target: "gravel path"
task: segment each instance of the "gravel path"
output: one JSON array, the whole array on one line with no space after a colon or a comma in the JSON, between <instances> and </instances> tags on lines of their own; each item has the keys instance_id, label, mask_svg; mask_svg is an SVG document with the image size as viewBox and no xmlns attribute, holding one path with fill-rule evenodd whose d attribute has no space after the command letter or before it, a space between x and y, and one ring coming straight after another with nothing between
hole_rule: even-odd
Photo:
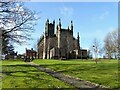
<instances>
[{"instance_id":1,"label":"gravel path","mask_svg":"<svg viewBox=\"0 0 120 90\"><path fill-rule=\"evenodd\" d=\"M80 89L82 89L87 88L84 90L88 89L86 90L90 90L90 88L94 89L95 90L109 90L107 87L93 83L89 82L90 81L80 80L82 79L71 77L73 76L65 75L65 74L54 71L48 68L45 68L39 65L32 63L33 62L28 62L28 64L34 67L35 67L40 70L46 73L47 73L52 76L62 81L72 85L77 88Z\"/></svg>"}]
</instances>

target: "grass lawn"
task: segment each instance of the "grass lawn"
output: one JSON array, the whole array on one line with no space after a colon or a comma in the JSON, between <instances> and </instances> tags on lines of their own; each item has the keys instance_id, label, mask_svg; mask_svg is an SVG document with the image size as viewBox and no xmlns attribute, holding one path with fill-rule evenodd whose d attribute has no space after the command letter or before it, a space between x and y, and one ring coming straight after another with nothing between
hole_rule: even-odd
<instances>
[{"instance_id":1,"label":"grass lawn","mask_svg":"<svg viewBox=\"0 0 120 90\"><path fill-rule=\"evenodd\" d=\"M40 71L35 68L28 65L24 62L20 60L3 60L2 63L2 78L3 76L2 84L2 88L75 88L71 86L55 78L54 78L51 76L45 73Z\"/></svg>"},{"instance_id":2,"label":"grass lawn","mask_svg":"<svg viewBox=\"0 0 120 90\"><path fill-rule=\"evenodd\" d=\"M57 60L34 60L33 62L37 64L41 65L45 67L53 69L53 70L61 72L66 74L72 76L82 79L93 82L93 83L97 83L101 85L108 86L106 87L114 88L118 89L119 88L118 83L118 60L102 60L97 64L92 60L71 60L67 61Z\"/></svg>"}]
</instances>

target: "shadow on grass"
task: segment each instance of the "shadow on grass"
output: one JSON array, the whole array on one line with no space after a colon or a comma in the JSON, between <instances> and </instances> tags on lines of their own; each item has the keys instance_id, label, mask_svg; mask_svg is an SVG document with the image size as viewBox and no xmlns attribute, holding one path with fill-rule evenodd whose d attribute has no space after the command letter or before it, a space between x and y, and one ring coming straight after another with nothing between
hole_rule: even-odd
<instances>
[{"instance_id":1,"label":"shadow on grass","mask_svg":"<svg viewBox=\"0 0 120 90\"><path fill-rule=\"evenodd\" d=\"M87 64L79 64L81 63L76 64L78 63L74 64L69 63L71 64L62 63L58 63L60 64L48 64L38 65L46 68L48 68L46 67L51 68L58 71L63 72L77 71L79 72L82 71L94 71L92 72L97 71L102 71L107 70L105 71L109 70L113 70L115 67L117 70L117 65L115 64L109 64L103 63L95 64L97 63Z\"/></svg>"},{"instance_id":2,"label":"shadow on grass","mask_svg":"<svg viewBox=\"0 0 120 90\"><path fill-rule=\"evenodd\" d=\"M36 74L40 72L40 71L36 69L35 71L34 68L30 65L26 65L22 64L24 65L20 64L15 64L17 65L3 65L3 68L2 73L9 76L20 77L29 77L34 79L38 79L39 78L35 78L39 76L39 74ZM61 67L68 67L70 65L70 66L73 65L77 65L79 64L54 64L50 65L46 64L48 65L40 65L40 66L45 68L51 66L49 67L53 66L52 67L56 67L56 70L57 69L60 71L57 71L63 73L64 72L68 72L82 70L87 69L85 68L81 68L77 69L73 68L67 68L60 70L59 70L60 68ZM38 66L37 66L35 67L40 67ZM55 66L60 66L58 67ZM19 73L21 74L16 74ZM21 75L22 74L24 75Z\"/></svg>"},{"instance_id":3,"label":"shadow on grass","mask_svg":"<svg viewBox=\"0 0 120 90\"><path fill-rule=\"evenodd\" d=\"M93 70L96 68L96 66L91 66L90 64L89 66L86 67L81 67L85 65L80 65L80 64L46 64L46 65L40 65L35 67L39 67L40 66L40 67L44 67L44 68L52 68L54 70L62 73L64 73L64 72L78 71L79 73L80 71L84 71L84 70L86 71L92 69ZM61 69L62 66L62 69ZM52 68L53 67L53 68Z\"/></svg>"},{"instance_id":4,"label":"shadow on grass","mask_svg":"<svg viewBox=\"0 0 120 90\"><path fill-rule=\"evenodd\" d=\"M29 89L29 90L33 90L35 88L42 86L40 85L45 85L47 83L51 83L51 80L48 78L49 76L46 77L46 74L43 73L38 70L30 65L21 65L18 64L14 65L3 65L2 75L3 74L5 74L5 77L2 79L4 80L8 80L8 78L6 79L7 75L9 77L14 77L12 78L11 79L10 84L14 84L13 88L14 86L14 88L18 88L20 83L25 83L23 84L28 85L25 87L32 88L33 88L33 89ZM22 82L20 82L22 81L18 82L21 78L23 79ZM34 81L34 85L33 83Z\"/></svg>"},{"instance_id":5,"label":"shadow on grass","mask_svg":"<svg viewBox=\"0 0 120 90\"><path fill-rule=\"evenodd\" d=\"M9 75L7 76L20 77L27 77L38 80L38 78L36 77L38 77L40 73L39 74L40 71L36 69L35 71L34 68L29 65L21 65L17 64L15 65L3 65L2 74ZM18 73L18 74L17 75L17 73ZM41 74L42 74L42 73L41 72ZM21 76L21 74L22 74L22 75Z\"/></svg>"}]
</instances>

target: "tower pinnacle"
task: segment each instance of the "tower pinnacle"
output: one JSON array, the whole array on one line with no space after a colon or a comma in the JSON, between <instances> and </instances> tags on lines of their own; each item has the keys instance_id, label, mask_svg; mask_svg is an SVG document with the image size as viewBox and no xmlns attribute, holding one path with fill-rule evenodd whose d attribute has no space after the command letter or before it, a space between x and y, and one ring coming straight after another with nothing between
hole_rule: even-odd
<instances>
[{"instance_id":1,"label":"tower pinnacle","mask_svg":"<svg viewBox=\"0 0 120 90\"><path fill-rule=\"evenodd\" d=\"M61 30L61 19L59 17L59 26Z\"/></svg>"},{"instance_id":2,"label":"tower pinnacle","mask_svg":"<svg viewBox=\"0 0 120 90\"><path fill-rule=\"evenodd\" d=\"M49 23L49 19L47 19L48 24Z\"/></svg>"},{"instance_id":3,"label":"tower pinnacle","mask_svg":"<svg viewBox=\"0 0 120 90\"><path fill-rule=\"evenodd\" d=\"M79 37L79 31L78 33L78 39Z\"/></svg>"},{"instance_id":4,"label":"tower pinnacle","mask_svg":"<svg viewBox=\"0 0 120 90\"><path fill-rule=\"evenodd\" d=\"M71 21L71 31L73 34L73 21Z\"/></svg>"},{"instance_id":5,"label":"tower pinnacle","mask_svg":"<svg viewBox=\"0 0 120 90\"><path fill-rule=\"evenodd\" d=\"M53 24L55 24L55 20L53 20Z\"/></svg>"},{"instance_id":6,"label":"tower pinnacle","mask_svg":"<svg viewBox=\"0 0 120 90\"><path fill-rule=\"evenodd\" d=\"M71 26L73 26L73 21L71 19Z\"/></svg>"},{"instance_id":7,"label":"tower pinnacle","mask_svg":"<svg viewBox=\"0 0 120 90\"><path fill-rule=\"evenodd\" d=\"M78 49L80 49L80 42L79 37L80 39L79 35L79 31L78 33L77 40L78 45Z\"/></svg>"}]
</instances>

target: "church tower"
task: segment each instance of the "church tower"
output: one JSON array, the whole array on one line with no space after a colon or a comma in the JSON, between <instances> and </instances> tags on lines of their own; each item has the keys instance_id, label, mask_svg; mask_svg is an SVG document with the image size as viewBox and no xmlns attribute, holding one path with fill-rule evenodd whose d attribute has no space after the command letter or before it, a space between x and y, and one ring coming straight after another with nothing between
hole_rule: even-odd
<instances>
[{"instance_id":1,"label":"church tower","mask_svg":"<svg viewBox=\"0 0 120 90\"><path fill-rule=\"evenodd\" d=\"M49 23L49 19L48 18L45 24L45 32L46 36L50 36L50 37L54 35L55 22L54 20L53 23Z\"/></svg>"},{"instance_id":2,"label":"church tower","mask_svg":"<svg viewBox=\"0 0 120 90\"><path fill-rule=\"evenodd\" d=\"M45 31L44 36L43 49L43 59L46 59L48 55L46 55L51 53L49 53L50 51L50 45L51 43L50 38L54 35L55 21L52 22L54 23L49 23L49 19L47 19L45 25ZM48 40L47 41L47 39L48 39Z\"/></svg>"}]
</instances>

